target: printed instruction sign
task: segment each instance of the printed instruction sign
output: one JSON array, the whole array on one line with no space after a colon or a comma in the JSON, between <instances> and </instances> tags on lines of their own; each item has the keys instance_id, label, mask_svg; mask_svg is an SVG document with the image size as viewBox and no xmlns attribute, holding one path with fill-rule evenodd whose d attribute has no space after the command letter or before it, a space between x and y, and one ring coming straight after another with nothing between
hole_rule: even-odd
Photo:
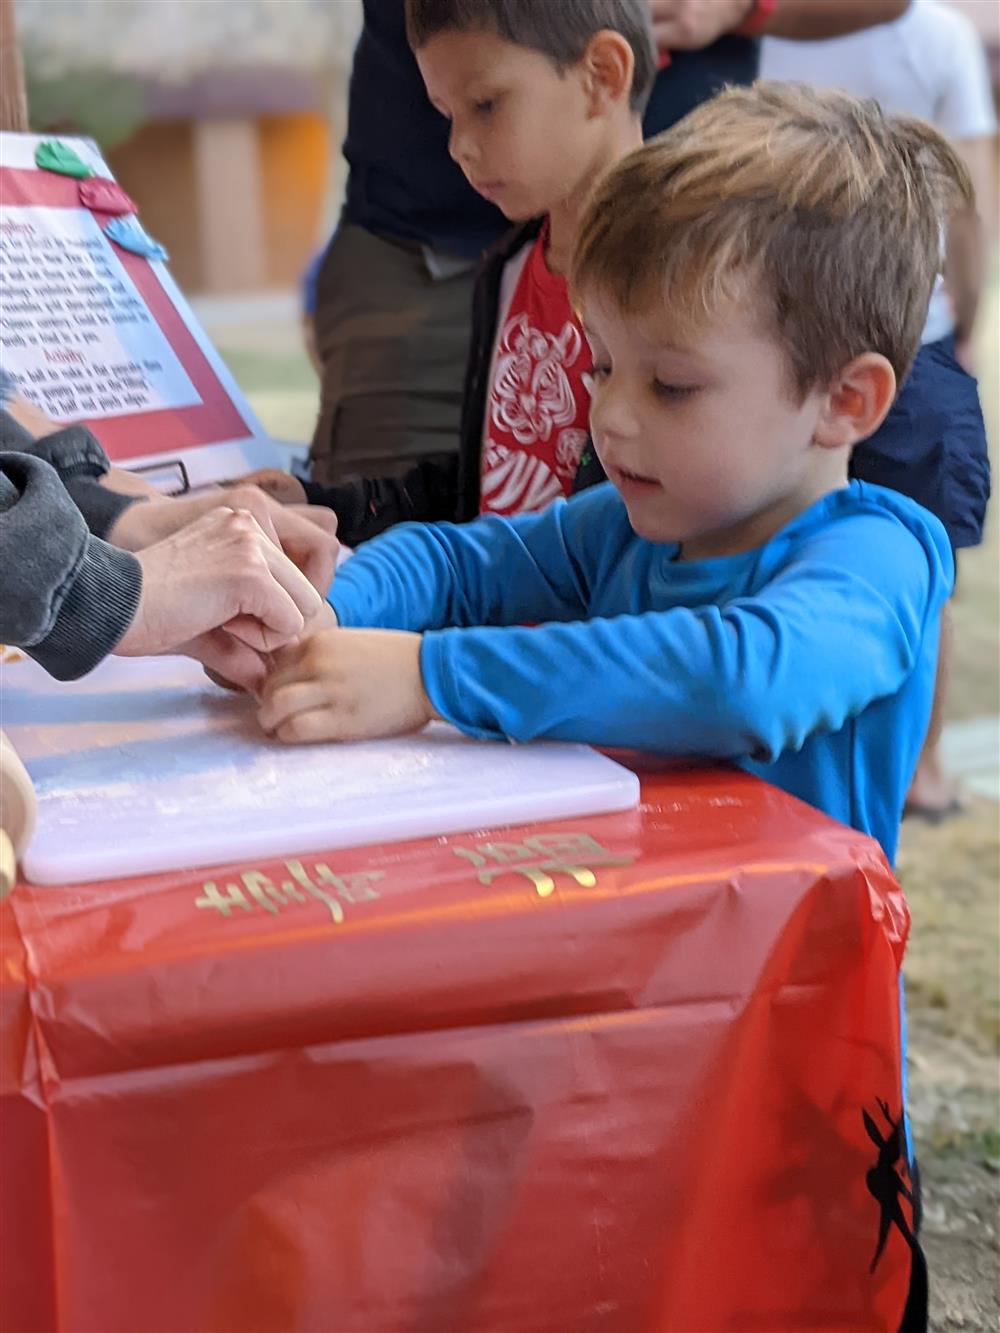
<instances>
[{"instance_id":1,"label":"printed instruction sign","mask_svg":"<svg viewBox=\"0 0 1000 1333\"><path fill-rule=\"evenodd\" d=\"M90 420L200 404L201 398L92 214L84 209L0 207L0 265L4 271L3 300L0 310L0 360L22 394L56 421Z\"/></svg>"},{"instance_id":2,"label":"printed instruction sign","mask_svg":"<svg viewBox=\"0 0 1000 1333\"><path fill-rule=\"evenodd\" d=\"M281 466L285 453L269 437L168 270L164 248L146 233L135 213L136 202L118 188L97 146L89 140L0 132L0 364L24 396L56 423L80 422L90 428L115 464L140 470L153 485L171 493L232 480L255 468Z\"/></svg>"}]
</instances>

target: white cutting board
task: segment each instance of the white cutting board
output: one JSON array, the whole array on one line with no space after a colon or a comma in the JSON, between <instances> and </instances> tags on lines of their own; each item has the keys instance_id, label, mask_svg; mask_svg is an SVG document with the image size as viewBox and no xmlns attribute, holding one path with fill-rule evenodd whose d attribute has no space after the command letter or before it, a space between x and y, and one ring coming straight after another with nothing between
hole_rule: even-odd
<instances>
[{"instance_id":1,"label":"white cutting board","mask_svg":"<svg viewBox=\"0 0 1000 1333\"><path fill-rule=\"evenodd\" d=\"M210 685L198 665L182 657L139 660L109 659L82 681L59 684L28 660L1 666L0 723L26 765L38 797L38 824L21 864L27 879L40 884L76 883L249 859L266 858L632 809L639 801L637 776L585 746L555 743L518 746L470 740L438 724L417 736L357 744L290 747L264 737L257 726L251 701Z\"/></svg>"}]
</instances>

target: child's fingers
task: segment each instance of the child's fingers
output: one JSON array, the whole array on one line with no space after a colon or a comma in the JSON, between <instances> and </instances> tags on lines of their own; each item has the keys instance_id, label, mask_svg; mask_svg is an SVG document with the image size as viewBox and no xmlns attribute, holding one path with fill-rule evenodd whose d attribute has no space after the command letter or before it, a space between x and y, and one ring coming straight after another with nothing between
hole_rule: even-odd
<instances>
[{"instance_id":1,"label":"child's fingers","mask_svg":"<svg viewBox=\"0 0 1000 1333\"><path fill-rule=\"evenodd\" d=\"M337 641L330 636L342 632L323 623L326 604L322 604L319 614L308 621L301 637L270 653L271 668L261 697L269 698L278 690L294 683L323 678L337 665L333 644Z\"/></svg>"},{"instance_id":2,"label":"child's fingers","mask_svg":"<svg viewBox=\"0 0 1000 1333\"><path fill-rule=\"evenodd\" d=\"M271 734L296 715L331 705L329 683L308 680L274 687L270 679L262 694L262 702L258 712L258 719L263 729Z\"/></svg>"},{"instance_id":3,"label":"child's fingers","mask_svg":"<svg viewBox=\"0 0 1000 1333\"><path fill-rule=\"evenodd\" d=\"M294 680L305 674L303 667L304 652L309 642L307 634L274 650L271 655L272 670L269 676L268 684L271 689L276 688L286 680Z\"/></svg>"},{"instance_id":4,"label":"child's fingers","mask_svg":"<svg viewBox=\"0 0 1000 1333\"><path fill-rule=\"evenodd\" d=\"M281 724L273 734L279 740L285 743L314 743L357 739L358 737L350 733L350 718L329 708L319 708L308 711L297 713Z\"/></svg>"},{"instance_id":5,"label":"child's fingers","mask_svg":"<svg viewBox=\"0 0 1000 1333\"><path fill-rule=\"evenodd\" d=\"M316 672L309 669L308 665L301 660L285 661L283 665L279 660L281 654L280 650L270 655L271 668L259 691L259 697L263 703L269 703L287 689L317 681L318 677Z\"/></svg>"}]
</instances>

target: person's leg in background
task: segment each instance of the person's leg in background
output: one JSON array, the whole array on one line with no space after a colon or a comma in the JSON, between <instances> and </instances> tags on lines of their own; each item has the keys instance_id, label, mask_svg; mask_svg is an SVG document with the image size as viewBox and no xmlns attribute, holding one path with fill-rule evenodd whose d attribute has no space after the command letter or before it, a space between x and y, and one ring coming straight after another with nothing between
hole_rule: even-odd
<instances>
[{"instance_id":1,"label":"person's leg in background","mask_svg":"<svg viewBox=\"0 0 1000 1333\"><path fill-rule=\"evenodd\" d=\"M905 813L921 817L931 822L942 820L961 808L961 799L957 782L944 769L940 753L940 746L945 720L945 704L953 654L954 628L951 605L948 601L941 612L937 670L931 715L926 736L907 798Z\"/></svg>"},{"instance_id":2,"label":"person's leg in background","mask_svg":"<svg viewBox=\"0 0 1000 1333\"><path fill-rule=\"evenodd\" d=\"M874 435L856 448L851 467L852 476L904 493L937 515L947 530L957 560L959 549L980 544L990 490L990 474L985 427L976 382L956 361L952 337L923 346L885 422ZM940 752L953 643L951 606L946 604L942 617L937 677L930 724L906 804L906 813L936 823L961 808L958 785L943 769Z\"/></svg>"},{"instance_id":3,"label":"person's leg in background","mask_svg":"<svg viewBox=\"0 0 1000 1333\"><path fill-rule=\"evenodd\" d=\"M329 245L319 273L315 318L315 342L321 366L321 405L310 456L313 480L328 486L356 474L379 476L400 475L423 459L457 452L462 398L470 329L474 264L443 261L435 277L421 247L384 239L353 225L340 226Z\"/></svg>"}]
</instances>

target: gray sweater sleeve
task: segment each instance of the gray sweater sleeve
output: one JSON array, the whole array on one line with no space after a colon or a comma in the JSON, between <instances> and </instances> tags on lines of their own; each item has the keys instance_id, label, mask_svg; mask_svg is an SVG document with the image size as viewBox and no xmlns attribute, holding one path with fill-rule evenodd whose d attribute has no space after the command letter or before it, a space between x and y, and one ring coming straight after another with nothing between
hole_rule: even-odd
<instances>
[{"instance_id":1,"label":"gray sweater sleeve","mask_svg":"<svg viewBox=\"0 0 1000 1333\"><path fill-rule=\"evenodd\" d=\"M138 501L136 497L119 495L101 486L98 479L108 471L109 461L101 446L89 430L81 426L70 426L38 439L31 436L6 412L0 410L0 451L13 451L30 454L47 462L56 470L83 516L91 532L103 538L126 507Z\"/></svg>"},{"instance_id":2,"label":"gray sweater sleeve","mask_svg":"<svg viewBox=\"0 0 1000 1333\"><path fill-rule=\"evenodd\" d=\"M22 648L59 680L75 679L89 671L116 646L134 617L141 590L141 568L135 557L93 536L59 475L47 461L22 453L0 453L0 567L3 583L0 593L0 641Z\"/></svg>"}]
</instances>

